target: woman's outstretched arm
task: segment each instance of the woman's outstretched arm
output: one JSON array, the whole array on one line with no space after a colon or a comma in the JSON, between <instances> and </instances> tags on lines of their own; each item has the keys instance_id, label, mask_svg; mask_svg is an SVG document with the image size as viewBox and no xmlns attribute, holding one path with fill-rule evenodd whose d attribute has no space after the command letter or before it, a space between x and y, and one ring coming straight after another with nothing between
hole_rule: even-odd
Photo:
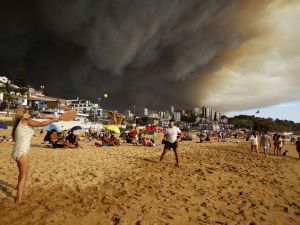
<instances>
[{"instance_id":1,"label":"woman's outstretched arm","mask_svg":"<svg viewBox=\"0 0 300 225\"><path fill-rule=\"evenodd\" d=\"M60 119L59 118L55 118L53 119L52 119L44 121L36 121L31 119L25 120L22 121L23 124L34 127L40 127L47 126L49 124L60 121Z\"/></svg>"}]
</instances>

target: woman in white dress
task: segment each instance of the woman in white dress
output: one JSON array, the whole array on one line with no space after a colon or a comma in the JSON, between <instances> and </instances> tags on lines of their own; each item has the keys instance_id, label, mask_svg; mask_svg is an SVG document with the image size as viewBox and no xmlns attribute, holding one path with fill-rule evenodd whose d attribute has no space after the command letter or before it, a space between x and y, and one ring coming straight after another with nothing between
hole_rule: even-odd
<instances>
[{"instance_id":1,"label":"woman in white dress","mask_svg":"<svg viewBox=\"0 0 300 225\"><path fill-rule=\"evenodd\" d=\"M28 172L29 165L29 161L28 154L30 147L30 143L34 133L33 127L42 127L54 122L57 122L61 119L57 118L48 120L47 121L39 122L31 119L27 108L23 106L18 108L15 115L15 123L12 132L12 136L15 142L15 144L12 153L12 157L17 163L18 168L19 172L18 181L17 192L16 203L20 204L22 200L22 196L26 181Z\"/></svg>"},{"instance_id":2,"label":"woman in white dress","mask_svg":"<svg viewBox=\"0 0 300 225\"><path fill-rule=\"evenodd\" d=\"M277 149L276 154L277 156L281 156L281 152L283 145L283 138L282 140L281 135L277 135L276 138L275 142L276 140Z\"/></svg>"},{"instance_id":3,"label":"woman in white dress","mask_svg":"<svg viewBox=\"0 0 300 225\"><path fill-rule=\"evenodd\" d=\"M252 155L254 150L255 150L258 157L259 154L258 149L258 137L255 132L252 132L252 134L249 139L251 143L251 153Z\"/></svg>"}]
</instances>

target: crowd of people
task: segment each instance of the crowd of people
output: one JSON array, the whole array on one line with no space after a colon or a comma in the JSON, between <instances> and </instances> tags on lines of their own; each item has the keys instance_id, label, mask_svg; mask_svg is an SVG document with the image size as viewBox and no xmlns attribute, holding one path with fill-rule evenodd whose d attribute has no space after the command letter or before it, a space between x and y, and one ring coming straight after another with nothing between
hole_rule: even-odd
<instances>
[{"instance_id":1,"label":"crowd of people","mask_svg":"<svg viewBox=\"0 0 300 225\"><path fill-rule=\"evenodd\" d=\"M56 118L40 122L31 119L28 109L21 107L16 112L16 118L12 133L12 137L15 142L11 157L16 161L19 172L18 184L16 202L21 203L24 189L29 167L29 160L28 155L31 140L34 135L33 127L41 127L46 126L52 123L60 121L61 118ZM282 149L284 144L284 140L283 136L277 133L273 135L273 139L266 131L260 138L260 142L257 134L254 131L249 138L251 145L251 155L255 152L259 155L258 147L260 143L264 151L265 157L267 157L268 152L272 145L272 140L274 147L274 155L280 156L281 155L288 156L288 150L282 153ZM176 162L175 166L179 166L178 143L181 140L182 134L181 130L174 124L174 120L169 120L169 126L164 131L164 136L162 142L164 146L163 151L160 157L160 161L162 161L169 150L173 150ZM47 132L44 138L44 142L49 142L49 145L54 148L75 148L79 146L79 139L78 135L74 134L74 130L69 130L68 133L59 133L54 129ZM125 142L137 145L152 146L156 146L154 139L150 136L154 137L155 132L152 128L147 132L152 135L147 135L139 130L138 125L128 132L125 132L123 137ZM95 142L95 146L120 146L121 142L112 131L106 130L105 131L97 134L90 132L85 135L87 139L95 138L101 142ZM291 144L295 144L295 145L300 157L300 136L295 140L291 140ZM200 141L210 141L210 133L208 133L199 135ZM218 133L217 136L218 141L225 141L226 133Z\"/></svg>"},{"instance_id":2,"label":"crowd of people","mask_svg":"<svg viewBox=\"0 0 300 225\"><path fill-rule=\"evenodd\" d=\"M101 143L97 141L95 142L95 146L100 147L116 146L120 146L121 144L120 140L117 138L115 136L112 132L106 131L105 132L101 134L98 136L97 137L98 141L100 138Z\"/></svg>"},{"instance_id":3,"label":"crowd of people","mask_svg":"<svg viewBox=\"0 0 300 225\"><path fill-rule=\"evenodd\" d=\"M124 133L124 138L126 142L127 143L131 143L135 145L140 145L148 147L153 147L159 145L158 143L155 143L155 140L146 135L147 131L146 132L142 132L139 128L138 125L136 126L134 126L132 130Z\"/></svg>"},{"instance_id":4,"label":"crowd of people","mask_svg":"<svg viewBox=\"0 0 300 225\"><path fill-rule=\"evenodd\" d=\"M266 130L259 138L256 132L254 130L249 138L251 145L251 146L250 150L252 154L257 153L255 154L259 155L259 150L258 152L259 145L262 146L264 153L265 157L267 157L268 153L272 146L273 144L274 155L279 156L288 156L288 150L286 150L282 152L282 149L285 143L285 138L284 136L277 133L273 134L273 136L271 136ZM291 139L291 140L290 144L295 145L300 158L300 137L296 138Z\"/></svg>"},{"instance_id":5,"label":"crowd of people","mask_svg":"<svg viewBox=\"0 0 300 225\"><path fill-rule=\"evenodd\" d=\"M54 129L51 129L53 130L47 132L44 138L44 142L48 142L50 144L47 146L55 148L77 148L79 145L78 140L79 142L79 137L73 133L75 132L73 131L68 131L67 135L63 134L65 133L60 133Z\"/></svg>"}]
</instances>

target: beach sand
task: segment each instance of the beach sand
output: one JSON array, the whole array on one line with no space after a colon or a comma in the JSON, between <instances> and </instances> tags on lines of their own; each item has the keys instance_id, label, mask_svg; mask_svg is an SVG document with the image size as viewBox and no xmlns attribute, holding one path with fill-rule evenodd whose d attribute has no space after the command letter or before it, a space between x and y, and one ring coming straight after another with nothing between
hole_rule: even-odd
<instances>
[{"instance_id":1,"label":"beach sand","mask_svg":"<svg viewBox=\"0 0 300 225\"><path fill-rule=\"evenodd\" d=\"M128 145L117 147L98 148L94 146L94 142L88 143L81 143L84 149L48 149L41 146L42 137L38 133L32 142L30 153L30 168L24 196L24 204L17 206L12 198L16 196L17 172L16 163L11 161L10 156L13 143L0 143L0 224L73 224L208 224L300 224L300 161L294 147L287 143L283 149L290 149L290 155L295 157L277 157L271 156L266 160L261 157L249 155L249 143L241 139L239 144L232 139L224 143L195 143L199 140L180 142L180 167L176 169L173 152L169 152L163 162L157 163L162 150L162 146L152 148Z\"/></svg>"}]
</instances>

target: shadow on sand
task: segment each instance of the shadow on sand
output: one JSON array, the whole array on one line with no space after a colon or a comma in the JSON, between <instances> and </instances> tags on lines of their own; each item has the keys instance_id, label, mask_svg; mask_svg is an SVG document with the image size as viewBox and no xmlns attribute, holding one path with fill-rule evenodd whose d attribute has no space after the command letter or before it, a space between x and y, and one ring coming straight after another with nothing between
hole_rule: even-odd
<instances>
[{"instance_id":1,"label":"shadow on sand","mask_svg":"<svg viewBox=\"0 0 300 225\"><path fill-rule=\"evenodd\" d=\"M13 188L14 189L15 187L2 180L0 180L0 191L6 195L7 197L12 198L13 198L12 193L13 192L8 191L9 188Z\"/></svg>"},{"instance_id":2,"label":"shadow on sand","mask_svg":"<svg viewBox=\"0 0 300 225\"><path fill-rule=\"evenodd\" d=\"M125 158L132 159L146 161L144 162L158 163L158 161L156 160L146 158L140 157L135 157L131 156L121 155Z\"/></svg>"}]
</instances>

